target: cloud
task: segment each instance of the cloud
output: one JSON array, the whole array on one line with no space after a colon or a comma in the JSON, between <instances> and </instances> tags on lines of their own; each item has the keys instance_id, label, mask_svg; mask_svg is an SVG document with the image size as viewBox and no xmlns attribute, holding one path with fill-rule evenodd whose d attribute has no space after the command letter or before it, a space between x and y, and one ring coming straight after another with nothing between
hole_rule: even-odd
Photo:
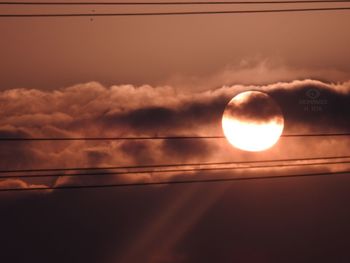
<instances>
[{"instance_id":1,"label":"cloud","mask_svg":"<svg viewBox=\"0 0 350 263\"><path fill-rule=\"evenodd\" d=\"M225 114L226 118L240 119L241 120L251 122L269 122L274 119L281 122L282 120L282 115L281 111L279 107L268 95L261 92L253 91L249 93L242 93L237 99L237 97L228 104L225 109Z\"/></svg>"},{"instance_id":2,"label":"cloud","mask_svg":"<svg viewBox=\"0 0 350 263\"><path fill-rule=\"evenodd\" d=\"M271 88L269 93L281 107L285 118L286 129L294 132L299 130L301 128L306 131L319 133L326 132L344 132L349 131L349 127L347 123L346 117L350 112L349 102L350 100L350 83L346 82L342 84L327 84L317 81L308 80L306 81L295 81L287 85L281 84L276 84ZM315 92L313 97L310 92Z\"/></svg>"},{"instance_id":3,"label":"cloud","mask_svg":"<svg viewBox=\"0 0 350 263\"><path fill-rule=\"evenodd\" d=\"M246 58L239 61L237 63L229 64L217 71L206 75L174 75L170 78L168 78L163 82L170 85L183 92L190 90L200 91L220 88L222 85L231 86L240 84L246 86L252 85L257 86L262 86L282 81L285 82L291 82L297 79L317 79L326 82L345 82L349 80L349 72L338 69L323 67L324 66L314 67L303 67L299 65L295 68L281 59L274 58L274 59L257 56L256 57Z\"/></svg>"},{"instance_id":4,"label":"cloud","mask_svg":"<svg viewBox=\"0 0 350 263\"><path fill-rule=\"evenodd\" d=\"M47 185L43 184L37 184L29 183L23 180L17 179L5 179L0 181L0 189L20 189L39 188L44 188L48 187ZM50 192L50 190L44 190L40 191L38 192Z\"/></svg>"},{"instance_id":5,"label":"cloud","mask_svg":"<svg viewBox=\"0 0 350 263\"><path fill-rule=\"evenodd\" d=\"M208 142L204 139L199 139L195 141L193 140L182 140L178 141L172 140L167 140L167 139L163 141L161 148L162 152L169 160L174 159L184 162L188 160L200 160L204 157L207 158L211 156L215 150L216 147Z\"/></svg>"},{"instance_id":6,"label":"cloud","mask_svg":"<svg viewBox=\"0 0 350 263\"><path fill-rule=\"evenodd\" d=\"M347 117L350 113L350 82L332 84L313 80L300 80L302 81L280 82L262 86L246 85L224 86L216 89L198 92L181 91L169 86L154 87L147 85L140 86L124 85L105 87L95 82L77 85L53 91L47 91L31 89L17 89L0 92L0 136L5 137L58 137L71 136L102 137L135 136L218 135L223 135L221 128L221 118L227 103L238 93L248 90L260 90L270 95L279 106L284 116L285 133L328 132L344 132L349 128ZM310 139L291 138L280 140L277 145L266 152L249 154L236 149L229 145L225 139L215 140L175 140L139 141L106 141L94 142L90 141L60 142L2 142L2 148L0 162L1 167L8 169L19 168L54 168L129 165L192 162L211 162L239 160L292 158L319 155L324 152L328 155L345 154L350 142L345 138ZM254 97L249 112L235 109L235 114L252 117L269 117L276 109L266 107L266 101ZM147 180L155 175L145 175L142 180Z\"/></svg>"},{"instance_id":7,"label":"cloud","mask_svg":"<svg viewBox=\"0 0 350 263\"><path fill-rule=\"evenodd\" d=\"M131 158L133 163L138 164L142 164L146 163L151 164L155 162L155 157L157 154L156 149L152 149L153 145L147 142L135 141L127 141L120 144L120 149L126 158Z\"/></svg>"}]
</instances>

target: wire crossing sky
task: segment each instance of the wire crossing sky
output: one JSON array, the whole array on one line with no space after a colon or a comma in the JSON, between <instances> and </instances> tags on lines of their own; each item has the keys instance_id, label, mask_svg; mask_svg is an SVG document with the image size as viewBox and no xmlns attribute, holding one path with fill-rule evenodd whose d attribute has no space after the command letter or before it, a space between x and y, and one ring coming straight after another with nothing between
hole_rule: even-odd
<instances>
[{"instance_id":1,"label":"wire crossing sky","mask_svg":"<svg viewBox=\"0 0 350 263\"><path fill-rule=\"evenodd\" d=\"M344 156L327 156L298 158L278 159L273 160L269 159L256 160L252 161L241 161L219 162L212 162L190 163L180 163L166 164L144 165L122 166L91 167L86 167L64 168L38 169L18 169L4 170L0 170L0 173L16 173L47 172L70 171L106 170L123 169L129 169L152 168L177 167L186 166L199 166L222 165L240 165L244 164L244 165L260 163L286 162L309 161L341 159L345 159L350 158L350 155L346 155Z\"/></svg>"},{"instance_id":2,"label":"wire crossing sky","mask_svg":"<svg viewBox=\"0 0 350 263\"><path fill-rule=\"evenodd\" d=\"M334 11L346 11L350 10L350 7L334 7L332 8L306 8L284 9L267 9L253 10L249 10L211 11L203 11L165 12L147 12L125 13L68 13L53 13L51 14L47 13L13 14L0 14L0 18L32 18L36 17L38 18L61 17L107 17L130 16L171 16L194 15L213 15L236 14L247 14L270 13L275 13L298 12L311 12Z\"/></svg>"},{"instance_id":3,"label":"wire crossing sky","mask_svg":"<svg viewBox=\"0 0 350 263\"><path fill-rule=\"evenodd\" d=\"M135 137L54 137L50 138L46 137L20 138L6 138L4 137L0 138L0 141L85 141L114 140L118 141L119 140L177 140L208 139L223 139L227 137L221 136L217 136L151 136L145 137L147 136ZM283 134L279 137L328 137L349 136L350 133L316 133L310 134L304 133L306 134Z\"/></svg>"},{"instance_id":4,"label":"wire crossing sky","mask_svg":"<svg viewBox=\"0 0 350 263\"><path fill-rule=\"evenodd\" d=\"M257 165L241 167L226 167L204 168L174 169L150 170L126 171L105 172L89 173L82 173L68 174L64 173L58 174L38 174L32 175L34 174L20 175L4 175L0 176L0 179L20 178L25 179L34 178L57 177L64 177L99 176L114 175L137 174L167 173L190 172L217 171L241 170L241 169L245 170L267 168L295 167L313 166L335 164L349 164L350 161L334 161L332 162L326 162L295 164L283 164L261 165Z\"/></svg>"},{"instance_id":5,"label":"wire crossing sky","mask_svg":"<svg viewBox=\"0 0 350 263\"><path fill-rule=\"evenodd\" d=\"M0 189L0 192L25 191L33 191L56 190L83 189L113 188L124 187L146 186L167 185L188 184L199 183L230 182L239 181L262 180L289 178L302 178L319 176L323 176L346 175L350 172L350 170L343 170L345 171L313 173L301 174L275 175L271 176L237 177L225 178L199 179L187 180L167 181L147 182L131 183L111 184L89 185L65 185L53 187L43 187L21 188L4 188Z\"/></svg>"},{"instance_id":6,"label":"wire crossing sky","mask_svg":"<svg viewBox=\"0 0 350 263\"><path fill-rule=\"evenodd\" d=\"M180 2L176 1L164 2L65 2L59 1L55 2L0 2L0 5L233 5L252 4L257 5L266 4L290 4L313 3L346 3L350 2L350 0L307 0L293 1L288 0L284 1L206 1L208 2L202 1L196 1Z\"/></svg>"}]
</instances>

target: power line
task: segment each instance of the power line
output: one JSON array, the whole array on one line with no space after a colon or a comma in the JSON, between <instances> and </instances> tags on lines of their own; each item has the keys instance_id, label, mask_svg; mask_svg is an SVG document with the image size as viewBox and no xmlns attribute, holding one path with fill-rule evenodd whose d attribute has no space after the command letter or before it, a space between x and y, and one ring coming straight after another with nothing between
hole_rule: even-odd
<instances>
[{"instance_id":1,"label":"power line","mask_svg":"<svg viewBox=\"0 0 350 263\"><path fill-rule=\"evenodd\" d=\"M274 179L291 178L295 178L299 177L301 178L317 176L328 176L345 174L350 172L350 170L343 170L345 171L316 173L300 174L278 175L265 176L243 177L219 178L208 179L186 180L167 181L147 182L132 183L112 184L88 185L66 185L51 187L43 187L21 188L4 188L0 189L0 192L25 191L32 191L55 190L81 189L87 189L110 188L124 187L145 186L168 185L184 184L201 183L225 182L242 181L259 180Z\"/></svg>"},{"instance_id":2,"label":"power line","mask_svg":"<svg viewBox=\"0 0 350 263\"><path fill-rule=\"evenodd\" d=\"M223 136L142 136L140 137L51 137L53 138L47 137L26 137L16 138L0 137L0 141L101 141L112 140L116 141L121 140L179 140L184 139L188 140L195 139L223 139L227 137ZM350 135L350 131L349 133L326 133L304 134L282 134L281 137L329 137L348 136Z\"/></svg>"},{"instance_id":3,"label":"power line","mask_svg":"<svg viewBox=\"0 0 350 263\"><path fill-rule=\"evenodd\" d=\"M21 178L37 178L60 177L69 177L92 176L97 176L114 175L137 174L160 173L169 173L190 172L194 172L217 171L233 170L248 169L272 168L291 167L299 167L315 165L340 164L349 164L350 160L348 161L326 162L315 163L293 164L282 164L264 165L260 165L241 167L225 167L203 168L176 169L156 170L149 170L133 171L111 172L87 173L65 174L48 174L36 175L38 174L32 175L10 175L0 176L0 179Z\"/></svg>"},{"instance_id":4,"label":"power line","mask_svg":"<svg viewBox=\"0 0 350 263\"><path fill-rule=\"evenodd\" d=\"M38 138L40 137L32 138L0 138L0 141L89 141L110 140L162 140L166 139L168 140L189 139L219 139L226 138L223 136L150 136L144 137L140 136L142 137L58 137L54 138L44 137Z\"/></svg>"},{"instance_id":5,"label":"power line","mask_svg":"<svg viewBox=\"0 0 350 263\"><path fill-rule=\"evenodd\" d=\"M68 14L68 13L36 14L32 13L30 14L1 14L0 18L31 18L37 17L37 18L60 17L114 17L137 16L162 16L185 15L209 15L232 14L236 14L269 13L276 13L299 12L306 12L329 11L345 11L350 10L350 7L338 7L334 8L309 8L287 9L272 9L250 10L242 10L220 11L199 11L177 12L153 12L131 13L72 13Z\"/></svg>"},{"instance_id":6,"label":"power line","mask_svg":"<svg viewBox=\"0 0 350 263\"><path fill-rule=\"evenodd\" d=\"M181 2L177 1L163 2L60 2L62 1L54 2L0 2L0 5L233 5L240 4L238 5L247 4L291 4L314 3L346 3L350 2L350 0L305 0L295 1L288 0L284 1L206 1L199 1Z\"/></svg>"},{"instance_id":7,"label":"power line","mask_svg":"<svg viewBox=\"0 0 350 263\"><path fill-rule=\"evenodd\" d=\"M350 134L350 133L319 133L315 134L285 134L283 135L282 133L281 137L328 137L345 136L349 136Z\"/></svg>"},{"instance_id":8,"label":"power line","mask_svg":"<svg viewBox=\"0 0 350 263\"><path fill-rule=\"evenodd\" d=\"M306 161L327 160L342 159L346 159L350 158L350 156L327 156L323 157L313 157L281 159L277 159L273 160L270 159L250 161L240 161L218 162L191 163L185 163L163 164L150 165L118 166L94 167L55 168L45 169L18 169L4 170L0 170L0 174L9 173L21 173L44 172L49 172L72 171L89 171L104 170L127 169L155 168L183 167L186 166L199 166L222 165L233 165L252 164L261 163L284 162Z\"/></svg>"}]
</instances>

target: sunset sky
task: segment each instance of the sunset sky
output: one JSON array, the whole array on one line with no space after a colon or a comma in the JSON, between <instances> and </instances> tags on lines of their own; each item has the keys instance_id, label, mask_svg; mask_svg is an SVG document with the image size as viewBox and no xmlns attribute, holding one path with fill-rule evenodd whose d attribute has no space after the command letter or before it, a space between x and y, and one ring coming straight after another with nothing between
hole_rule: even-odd
<instances>
[{"instance_id":1,"label":"sunset sky","mask_svg":"<svg viewBox=\"0 0 350 263\"><path fill-rule=\"evenodd\" d=\"M0 192L1 262L92 262L107 263L240 262L244 263L349 262L350 178L349 173L331 174L350 170L349 136L288 137L284 135L317 134L345 134L350 132L350 56L349 11L173 16L9 18L0 17L0 144L0 189L9 189L129 183L147 183L163 181L204 180L316 173L330 173L325 176L265 179L243 181L107 188ZM224 136L221 124L224 110L232 98L242 92L251 90L264 92L275 102L284 118L283 135L273 147L261 152L243 151L232 146ZM0 5L0 14L27 13L129 12L258 9L262 6L202 6L198 7L104 6L16 6ZM16 176L24 173L3 173L7 170L87 168L104 167L99 174L80 177L16 178L1 178L6 175ZM102 175L113 171L107 167L176 164L198 164L196 168L205 168L208 162L213 170L134 173L124 168L121 175ZM217 136L223 138L75 141L7 141L11 138L164 137L170 136ZM250 102L248 111L232 107L236 118L274 119L268 104L257 100ZM240 168L240 162L287 159L297 160L274 163L288 166L257 168L251 162ZM348 3L317 4L317 7L349 7ZM341 157L332 164L314 165L308 158L330 163L334 157ZM269 5L262 8L294 8L294 5ZM303 9L311 4L299 4ZM224 162L238 162L228 166Z\"/></svg>"}]
</instances>

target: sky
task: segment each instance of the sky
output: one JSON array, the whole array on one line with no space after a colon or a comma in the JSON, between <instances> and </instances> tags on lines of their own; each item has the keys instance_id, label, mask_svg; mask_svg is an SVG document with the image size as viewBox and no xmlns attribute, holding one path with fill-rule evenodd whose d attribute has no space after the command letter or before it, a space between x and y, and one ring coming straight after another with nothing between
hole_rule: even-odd
<instances>
[{"instance_id":1,"label":"sky","mask_svg":"<svg viewBox=\"0 0 350 263\"><path fill-rule=\"evenodd\" d=\"M267 93L280 108L284 118L283 134L349 133L350 95L350 37L347 33L350 20L347 11L332 12L186 16L78 18L0 18L1 47L0 52L0 138L77 137L222 136L221 119L227 103L240 92L252 90ZM91 189L0 192L1 230L0 234L1 256L5 262L138 262L153 263L190 262L287 262L349 262L348 244L350 211L346 201L350 198L348 187L350 180L346 173L326 176L245 181ZM233 147L226 139L105 141L1 141L0 170L151 165L182 163L239 162L306 158L348 156L349 140L347 136L324 137L283 137L271 148L262 152L246 152ZM128 174L117 176L60 177L41 179L0 179L0 188L60 187L68 185L155 182L161 180L187 180L336 172L350 169L349 164L330 164L278 167L205 171ZM2 7L1 13L26 12L55 12L54 8L40 7ZM262 116L270 111L261 103L253 104L245 116ZM91 11L91 7L59 7L61 11ZM148 11L151 7L122 7L126 11ZM110 7L94 7L95 12L111 11ZM310 164L308 160L297 164Z\"/></svg>"},{"instance_id":2,"label":"sky","mask_svg":"<svg viewBox=\"0 0 350 263\"><path fill-rule=\"evenodd\" d=\"M327 81L348 81L349 67L349 51L350 38L347 31L350 20L347 11L332 12L222 15L217 16L121 17L93 18L57 18L44 19L32 18L1 18L0 31L2 35L1 56L1 89L22 88L55 89L91 81L98 81L108 86L116 84L153 85L181 84L175 80L182 78L193 79L214 76L228 71L232 74L209 88L217 87L223 84L269 84L276 81L289 81L295 78L315 78ZM232 76L238 70L258 68L264 64L274 71L284 69L294 71L291 75L278 73L274 76ZM52 12L63 9L41 7L10 7L4 6L4 13L45 12ZM138 12L148 10L152 7L123 7L122 10ZM92 7L70 7L69 12L90 11ZM108 7L95 7L94 10L102 12L121 9ZM236 7L224 6L225 11ZM244 9L254 9L249 6ZM203 10L209 7L199 7ZM161 9L168 10L168 6Z\"/></svg>"}]
</instances>

